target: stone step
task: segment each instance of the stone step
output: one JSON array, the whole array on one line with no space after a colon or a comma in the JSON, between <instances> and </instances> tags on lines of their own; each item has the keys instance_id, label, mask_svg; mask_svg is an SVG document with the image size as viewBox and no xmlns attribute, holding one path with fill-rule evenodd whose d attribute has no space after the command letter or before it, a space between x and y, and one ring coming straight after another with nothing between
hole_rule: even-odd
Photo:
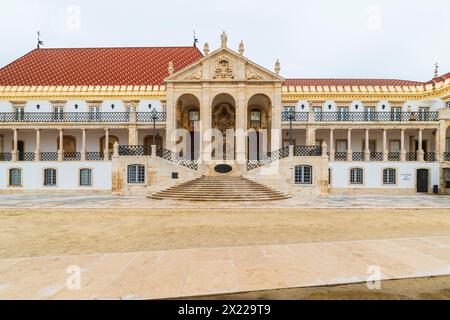
<instances>
[{"instance_id":1,"label":"stone step","mask_svg":"<svg viewBox=\"0 0 450 320\"><path fill-rule=\"evenodd\" d=\"M194 201L269 201L280 200L289 198L289 196L271 188L242 177L232 176L203 176L203 177L174 186L162 191L150 195L150 198L162 200L163 199Z\"/></svg>"}]
</instances>

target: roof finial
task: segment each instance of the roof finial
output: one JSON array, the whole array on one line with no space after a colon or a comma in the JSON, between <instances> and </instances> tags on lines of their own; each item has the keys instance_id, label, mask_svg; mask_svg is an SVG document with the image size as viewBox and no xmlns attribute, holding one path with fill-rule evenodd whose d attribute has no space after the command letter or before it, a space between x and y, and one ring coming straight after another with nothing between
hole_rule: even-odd
<instances>
[{"instance_id":1,"label":"roof finial","mask_svg":"<svg viewBox=\"0 0 450 320\"><path fill-rule=\"evenodd\" d=\"M278 58L275 64L275 68L274 69L276 74L279 74L281 70L281 67L279 59Z\"/></svg>"},{"instance_id":2,"label":"roof finial","mask_svg":"<svg viewBox=\"0 0 450 320\"><path fill-rule=\"evenodd\" d=\"M239 47L239 51L240 55L243 55L245 50L244 43L245 42L241 41Z\"/></svg>"},{"instance_id":3,"label":"roof finial","mask_svg":"<svg viewBox=\"0 0 450 320\"><path fill-rule=\"evenodd\" d=\"M173 62L171 61L169 61L168 68L169 75L172 75L174 72Z\"/></svg>"},{"instance_id":4,"label":"roof finial","mask_svg":"<svg viewBox=\"0 0 450 320\"><path fill-rule=\"evenodd\" d=\"M209 55L209 50L210 52L209 48L209 44L206 42L204 45L204 55L207 56Z\"/></svg>"},{"instance_id":5,"label":"roof finial","mask_svg":"<svg viewBox=\"0 0 450 320\"><path fill-rule=\"evenodd\" d=\"M37 49L39 49L41 48L39 47L44 45L44 42L40 40L40 31L38 31L37 34L38 35L37 40Z\"/></svg>"},{"instance_id":6,"label":"roof finial","mask_svg":"<svg viewBox=\"0 0 450 320\"><path fill-rule=\"evenodd\" d=\"M437 62L435 63L435 67L434 76L435 78L439 76L439 63Z\"/></svg>"},{"instance_id":7,"label":"roof finial","mask_svg":"<svg viewBox=\"0 0 450 320\"><path fill-rule=\"evenodd\" d=\"M227 47L227 42L228 38L226 33L224 30L221 36L221 47L223 48Z\"/></svg>"}]
</instances>

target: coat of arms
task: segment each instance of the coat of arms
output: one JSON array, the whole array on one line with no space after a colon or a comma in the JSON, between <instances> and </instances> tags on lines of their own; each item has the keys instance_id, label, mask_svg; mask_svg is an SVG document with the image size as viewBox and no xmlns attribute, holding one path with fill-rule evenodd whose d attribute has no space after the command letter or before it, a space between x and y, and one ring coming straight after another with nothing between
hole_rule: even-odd
<instances>
[{"instance_id":1,"label":"coat of arms","mask_svg":"<svg viewBox=\"0 0 450 320\"><path fill-rule=\"evenodd\" d=\"M229 78L232 79L234 78L233 71L232 67L227 56L220 56L219 59L218 64L215 70L215 72L213 78L216 79L225 79Z\"/></svg>"}]
</instances>

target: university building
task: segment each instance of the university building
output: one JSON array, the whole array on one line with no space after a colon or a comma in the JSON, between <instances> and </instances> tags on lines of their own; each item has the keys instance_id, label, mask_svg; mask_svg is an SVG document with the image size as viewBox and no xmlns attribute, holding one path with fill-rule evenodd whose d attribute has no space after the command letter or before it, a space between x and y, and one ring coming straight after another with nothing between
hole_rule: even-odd
<instances>
[{"instance_id":1,"label":"university building","mask_svg":"<svg viewBox=\"0 0 450 320\"><path fill-rule=\"evenodd\" d=\"M227 35L221 35L221 47L212 52L206 43L202 51L195 47L35 49L0 70L0 192L74 192L148 195L156 199L215 200L270 200L286 198L297 194L362 193L450 193L450 73L439 75L437 69L434 78L426 82L385 79L287 79L282 77L280 63L276 62L274 70L269 70L248 59L242 41L236 52L227 46Z\"/></svg>"}]
</instances>

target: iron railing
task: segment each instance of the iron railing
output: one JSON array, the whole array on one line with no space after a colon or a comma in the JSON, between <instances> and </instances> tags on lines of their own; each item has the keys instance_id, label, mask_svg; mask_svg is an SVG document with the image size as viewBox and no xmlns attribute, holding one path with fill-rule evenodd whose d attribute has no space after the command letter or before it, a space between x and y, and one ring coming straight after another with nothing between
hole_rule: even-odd
<instances>
[{"instance_id":1,"label":"iron railing","mask_svg":"<svg viewBox=\"0 0 450 320\"><path fill-rule=\"evenodd\" d=\"M282 117L281 115L282 121L288 121L292 120L293 122L308 122L309 119L308 114L307 112L282 112Z\"/></svg>"},{"instance_id":2,"label":"iron railing","mask_svg":"<svg viewBox=\"0 0 450 320\"><path fill-rule=\"evenodd\" d=\"M292 122L306 122L310 121L321 122L407 122L416 121L420 122L427 121L438 121L438 112L432 111L428 112L318 112L312 113L314 119L310 119L308 112L296 112L292 113L286 112L282 112L282 121L286 122L290 121L290 116L292 116Z\"/></svg>"},{"instance_id":3,"label":"iron railing","mask_svg":"<svg viewBox=\"0 0 450 320\"><path fill-rule=\"evenodd\" d=\"M389 152L388 155L388 161L400 161L400 153L398 152Z\"/></svg>"},{"instance_id":4,"label":"iron railing","mask_svg":"<svg viewBox=\"0 0 450 320\"><path fill-rule=\"evenodd\" d=\"M428 152L424 153L424 161L429 162L433 162L437 161L436 153L434 152Z\"/></svg>"},{"instance_id":5,"label":"iron railing","mask_svg":"<svg viewBox=\"0 0 450 320\"><path fill-rule=\"evenodd\" d=\"M405 160L408 161L417 161L417 153L415 152L407 152L405 156Z\"/></svg>"},{"instance_id":6,"label":"iron railing","mask_svg":"<svg viewBox=\"0 0 450 320\"><path fill-rule=\"evenodd\" d=\"M336 152L334 155L334 160L337 161L346 161L347 159L347 152Z\"/></svg>"},{"instance_id":7,"label":"iron railing","mask_svg":"<svg viewBox=\"0 0 450 320\"><path fill-rule=\"evenodd\" d=\"M151 145L120 145L119 148L119 156L150 156L151 154Z\"/></svg>"},{"instance_id":8,"label":"iron railing","mask_svg":"<svg viewBox=\"0 0 450 320\"><path fill-rule=\"evenodd\" d=\"M47 123L56 122L70 122L115 123L126 123L131 121L131 112L26 112L22 113L8 112L2 112L0 115L0 122L49 122ZM166 112L158 112L154 113L150 112L136 112L136 122L149 123L153 122L153 116L155 116L155 122L161 123L162 122L166 122Z\"/></svg>"},{"instance_id":9,"label":"iron railing","mask_svg":"<svg viewBox=\"0 0 450 320\"><path fill-rule=\"evenodd\" d=\"M443 156L443 160L446 161L450 161L450 152L444 152Z\"/></svg>"},{"instance_id":10,"label":"iron railing","mask_svg":"<svg viewBox=\"0 0 450 320\"><path fill-rule=\"evenodd\" d=\"M156 151L156 156L157 156L170 162L189 168L193 170L198 170L198 163L196 160L192 160L184 159L183 157L176 153L170 150L163 148L159 147Z\"/></svg>"},{"instance_id":11,"label":"iron railing","mask_svg":"<svg viewBox=\"0 0 450 320\"><path fill-rule=\"evenodd\" d=\"M81 161L81 153L79 152L64 152L64 156L63 157L64 161Z\"/></svg>"},{"instance_id":12,"label":"iron railing","mask_svg":"<svg viewBox=\"0 0 450 320\"><path fill-rule=\"evenodd\" d=\"M252 170L271 163L280 160L289 156L289 146L287 146L283 148L267 154L267 156L260 158L262 159L254 160L247 160L246 165L247 171L251 171Z\"/></svg>"},{"instance_id":13,"label":"iron railing","mask_svg":"<svg viewBox=\"0 0 450 320\"><path fill-rule=\"evenodd\" d=\"M370 160L373 161L383 161L383 153L381 152L371 152L370 155Z\"/></svg>"},{"instance_id":14,"label":"iron railing","mask_svg":"<svg viewBox=\"0 0 450 320\"><path fill-rule=\"evenodd\" d=\"M294 146L293 149L293 155L296 156L321 156L322 154L322 150L321 146Z\"/></svg>"},{"instance_id":15,"label":"iron railing","mask_svg":"<svg viewBox=\"0 0 450 320\"><path fill-rule=\"evenodd\" d=\"M35 153L33 152L25 152L23 153L18 153L18 160L26 162L35 161Z\"/></svg>"},{"instance_id":16,"label":"iron railing","mask_svg":"<svg viewBox=\"0 0 450 320\"><path fill-rule=\"evenodd\" d=\"M352 160L355 161L364 161L365 159L365 153L363 152L353 152L352 155Z\"/></svg>"},{"instance_id":17,"label":"iron railing","mask_svg":"<svg viewBox=\"0 0 450 320\"><path fill-rule=\"evenodd\" d=\"M40 155L40 160L43 161L49 161L47 162L54 161L58 161L58 153L56 152L41 152Z\"/></svg>"},{"instance_id":18,"label":"iron railing","mask_svg":"<svg viewBox=\"0 0 450 320\"><path fill-rule=\"evenodd\" d=\"M165 122L166 122L167 116L166 117L166 112L137 112L136 114L136 118L137 122L151 123L154 121L158 123Z\"/></svg>"},{"instance_id":19,"label":"iron railing","mask_svg":"<svg viewBox=\"0 0 450 320\"><path fill-rule=\"evenodd\" d=\"M89 161L100 161L104 160L104 153L102 152L86 152L86 160Z\"/></svg>"},{"instance_id":20,"label":"iron railing","mask_svg":"<svg viewBox=\"0 0 450 320\"><path fill-rule=\"evenodd\" d=\"M12 161L12 153L6 153L2 152L4 153L0 153L0 162L5 162Z\"/></svg>"}]
</instances>

